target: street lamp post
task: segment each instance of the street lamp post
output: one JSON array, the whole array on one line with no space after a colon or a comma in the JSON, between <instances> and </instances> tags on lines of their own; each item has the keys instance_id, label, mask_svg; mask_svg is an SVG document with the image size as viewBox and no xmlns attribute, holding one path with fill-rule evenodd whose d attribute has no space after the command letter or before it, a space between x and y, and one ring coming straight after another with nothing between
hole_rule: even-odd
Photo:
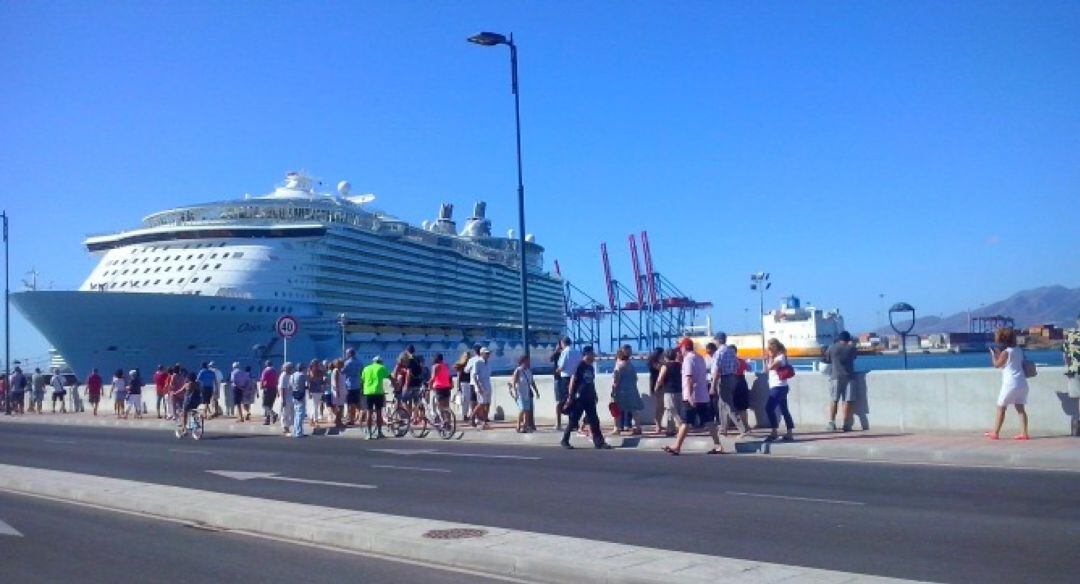
<instances>
[{"instance_id":1,"label":"street lamp post","mask_svg":"<svg viewBox=\"0 0 1080 584\"><path fill-rule=\"evenodd\" d=\"M771 288L770 273L759 272L751 275L751 290L755 290L759 292L759 317L761 320L761 335L762 351L761 355L762 359L763 367L766 359L766 344L764 318L764 292Z\"/></svg>"},{"instance_id":2,"label":"street lamp post","mask_svg":"<svg viewBox=\"0 0 1080 584\"><path fill-rule=\"evenodd\" d=\"M528 295L526 251L525 209L522 162L521 132L519 88L518 84L517 47L514 42L512 33L508 37L501 34L488 32L482 32L467 38L469 42L483 46L507 45L510 49L512 92L514 96L516 139L517 173L518 183L518 242L520 257L520 288L522 311L522 340L524 356L530 356Z\"/></svg>"},{"instance_id":3,"label":"street lamp post","mask_svg":"<svg viewBox=\"0 0 1080 584\"><path fill-rule=\"evenodd\" d=\"M10 326L9 253L9 220L6 211L0 213L2 224L4 251L4 326L5 346L4 365L5 385L9 386L11 377L10 372ZM11 387L7 387L5 394L5 403L4 407L5 415L11 415Z\"/></svg>"},{"instance_id":4,"label":"street lamp post","mask_svg":"<svg viewBox=\"0 0 1080 584\"><path fill-rule=\"evenodd\" d=\"M341 330L341 351L342 359L346 358L345 357L346 349L346 336L347 316L345 313L339 314L339 323Z\"/></svg>"}]
</instances>

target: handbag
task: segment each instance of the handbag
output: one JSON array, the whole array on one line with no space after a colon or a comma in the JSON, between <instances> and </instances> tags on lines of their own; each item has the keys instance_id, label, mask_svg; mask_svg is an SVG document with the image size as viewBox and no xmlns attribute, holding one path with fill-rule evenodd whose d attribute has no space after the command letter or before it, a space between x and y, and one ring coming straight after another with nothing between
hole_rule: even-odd
<instances>
[{"instance_id":1,"label":"handbag","mask_svg":"<svg viewBox=\"0 0 1080 584\"><path fill-rule=\"evenodd\" d=\"M786 365L777 371L778 376L781 381L786 381L790 379L795 376L795 371L792 365Z\"/></svg>"},{"instance_id":2,"label":"handbag","mask_svg":"<svg viewBox=\"0 0 1080 584\"><path fill-rule=\"evenodd\" d=\"M613 401L609 403L609 407L608 407L610 415L615 419L619 419L621 412L618 403Z\"/></svg>"},{"instance_id":3,"label":"handbag","mask_svg":"<svg viewBox=\"0 0 1080 584\"><path fill-rule=\"evenodd\" d=\"M1034 362L1027 359L1022 360L1022 366L1025 378L1033 378L1037 376L1038 372L1036 364Z\"/></svg>"}]
</instances>

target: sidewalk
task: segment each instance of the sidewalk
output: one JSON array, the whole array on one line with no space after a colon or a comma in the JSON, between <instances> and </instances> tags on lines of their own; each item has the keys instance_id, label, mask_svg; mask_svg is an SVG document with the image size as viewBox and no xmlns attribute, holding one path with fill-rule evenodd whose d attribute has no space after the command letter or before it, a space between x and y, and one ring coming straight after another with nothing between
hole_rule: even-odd
<instances>
[{"instance_id":1,"label":"sidewalk","mask_svg":"<svg viewBox=\"0 0 1080 584\"><path fill-rule=\"evenodd\" d=\"M753 437L738 441L732 436L722 438L724 449L743 455L750 455L893 463L1029 469L1080 472L1080 439L1073 437L1034 437L1029 441L989 440L981 435L965 434L912 434L876 428L871 431L857 431L848 433L816 432L796 433L794 442L764 442L766 431L757 429ZM124 420L100 413L97 417L84 413L0 416L0 423L20 424L24 423L92 427L119 427L171 432L176 423L156 418L152 413L141 420L131 419ZM498 423L490 430L482 431L460 424L458 436L453 441L509 445L558 446L562 434L545 425L536 433L518 434L511 423ZM220 433L277 436L282 435L280 425L263 426L261 420L239 423L232 419L219 418L207 421L206 431L209 436ZM643 436L605 436L608 443L621 450L660 452L663 446L672 444L673 439L646 432ZM682 450L687 454L705 452L713 447L711 440L699 432L688 438ZM320 428L315 436L363 439L363 434L357 426L343 429ZM444 442L434 432L421 440L410 436L400 439L435 446ZM578 448L589 448L592 442L576 432L570 441Z\"/></svg>"}]
</instances>

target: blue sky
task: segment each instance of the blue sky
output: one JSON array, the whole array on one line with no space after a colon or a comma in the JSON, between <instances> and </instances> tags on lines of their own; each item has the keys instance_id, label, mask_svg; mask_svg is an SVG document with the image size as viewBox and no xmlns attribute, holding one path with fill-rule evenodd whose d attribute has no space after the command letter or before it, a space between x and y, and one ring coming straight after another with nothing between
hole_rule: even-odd
<instances>
[{"instance_id":1,"label":"blue sky","mask_svg":"<svg viewBox=\"0 0 1080 584\"><path fill-rule=\"evenodd\" d=\"M80 245L86 234L134 227L144 215L172 206L267 192L289 170L304 169L332 184L347 178L357 191L377 193L382 208L416 222L433 217L441 200L455 202L461 219L475 200L484 199L500 233L516 222L512 100L506 50L472 46L463 40L476 30L513 31L520 47L528 226L572 281L602 297L599 242L610 245L616 277L630 281L626 235L648 229L658 269L689 294L715 302L714 323L729 330L743 329L744 309L757 303L746 282L752 271L768 270L776 281L768 305L787 292L842 311L853 331L874 327L880 298L909 301L923 314L951 313L1042 284L1080 285L1080 254L1075 251L1080 153L1080 5L1074 2L220 2L0 2L0 62L6 77L0 100L0 206L12 215L12 288L34 266L54 288L76 288L95 263ZM47 344L18 316L13 325L13 357L42 355Z\"/></svg>"}]
</instances>

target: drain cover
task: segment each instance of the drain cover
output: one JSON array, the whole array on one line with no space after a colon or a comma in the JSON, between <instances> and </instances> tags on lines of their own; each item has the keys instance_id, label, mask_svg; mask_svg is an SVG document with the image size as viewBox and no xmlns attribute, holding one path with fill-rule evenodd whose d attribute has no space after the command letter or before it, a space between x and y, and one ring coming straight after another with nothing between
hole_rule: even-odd
<instances>
[{"instance_id":1,"label":"drain cover","mask_svg":"<svg viewBox=\"0 0 1080 584\"><path fill-rule=\"evenodd\" d=\"M487 530L466 528L453 528L451 529L431 530L423 534L425 538L445 540L458 539L475 538L484 536L487 532Z\"/></svg>"}]
</instances>

